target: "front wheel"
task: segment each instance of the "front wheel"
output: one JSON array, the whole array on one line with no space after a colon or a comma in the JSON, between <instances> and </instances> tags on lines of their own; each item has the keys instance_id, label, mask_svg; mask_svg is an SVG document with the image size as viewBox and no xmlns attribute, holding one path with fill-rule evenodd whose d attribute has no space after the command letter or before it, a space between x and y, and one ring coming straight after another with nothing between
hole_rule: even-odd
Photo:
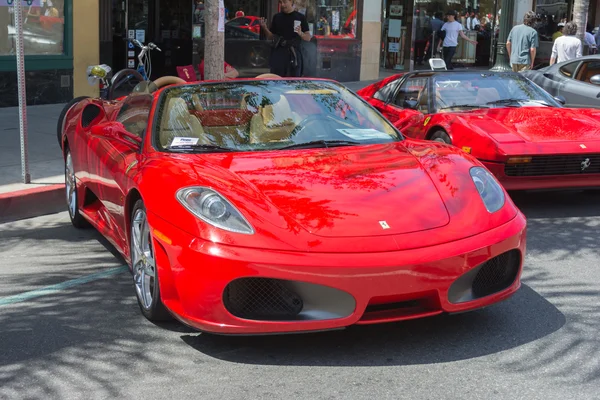
<instances>
[{"instance_id":1,"label":"front wheel","mask_svg":"<svg viewBox=\"0 0 600 400\"><path fill-rule=\"evenodd\" d=\"M146 210L142 200L139 200L135 203L131 219L130 249L133 277L137 299L141 311L146 318L151 321L162 321L171 319L171 317L161 300L158 274L155 255L152 244L152 238L147 218Z\"/></svg>"},{"instance_id":2,"label":"front wheel","mask_svg":"<svg viewBox=\"0 0 600 400\"><path fill-rule=\"evenodd\" d=\"M441 130L437 130L430 136L430 140L443 143L450 144L451 144L451 140L449 136L445 131Z\"/></svg>"}]
</instances>

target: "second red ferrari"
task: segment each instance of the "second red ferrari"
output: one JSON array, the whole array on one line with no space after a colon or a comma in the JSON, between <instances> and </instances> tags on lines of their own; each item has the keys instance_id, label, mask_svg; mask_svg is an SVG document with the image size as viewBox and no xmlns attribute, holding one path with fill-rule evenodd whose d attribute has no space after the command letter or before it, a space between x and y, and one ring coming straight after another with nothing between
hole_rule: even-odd
<instances>
[{"instance_id":1,"label":"second red ferrari","mask_svg":"<svg viewBox=\"0 0 600 400\"><path fill-rule=\"evenodd\" d=\"M408 137L437 141L451 144L476 157L491 171L507 190L567 188L600 188L600 109L572 109L562 107L558 100L518 73L438 71L428 71L395 75L363 89L357 92L379 111Z\"/></svg>"}]
</instances>

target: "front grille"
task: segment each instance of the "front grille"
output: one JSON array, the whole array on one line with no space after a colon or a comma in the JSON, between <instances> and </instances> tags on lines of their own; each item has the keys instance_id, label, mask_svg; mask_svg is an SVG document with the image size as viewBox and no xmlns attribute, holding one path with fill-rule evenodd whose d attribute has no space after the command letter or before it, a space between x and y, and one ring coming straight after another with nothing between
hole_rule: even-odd
<instances>
[{"instance_id":1,"label":"front grille","mask_svg":"<svg viewBox=\"0 0 600 400\"><path fill-rule=\"evenodd\" d=\"M472 285L472 291L475 298L483 297L503 290L509 287L514 281L517 275L520 263L520 254L518 250L513 250L492 258L482 265L474 279Z\"/></svg>"},{"instance_id":2,"label":"front grille","mask_svg":"<svg viewBox=\"0 0 600 400\"><path fill-rule=\"evenodd\" d=\"M303 306L303 302L302 298L286 286L285 281L267 278L242 278L234 281L227 285L223 294L223 301L226 308L232 315L241 318L255 320L285 320L294 319L302 310Z\"/></svg>"},{"instance_id":3,"label":"front grille","mask_svg":"<svg viewBox=\"0 0 600 400\"><path fill-rule=\"evenodd\" d=\"M543 176L556 175L577 175L600 174L600 154L589 154L587 155L572 155L550 156L533 156L530 163L510 164L505 164L505 173L507 176L518 177Z\"/></svg>"}]
</instances>

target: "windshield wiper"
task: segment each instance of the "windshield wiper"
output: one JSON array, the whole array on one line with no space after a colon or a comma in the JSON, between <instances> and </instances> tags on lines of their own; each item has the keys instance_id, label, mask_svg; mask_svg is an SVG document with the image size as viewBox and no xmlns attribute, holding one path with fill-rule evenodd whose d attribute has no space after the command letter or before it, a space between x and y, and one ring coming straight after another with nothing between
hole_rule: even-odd
<instances>
[{"instance_id":1,"label":"windshield wiper","mask_svg":"<svg viewBox=\"0 0 600 400\"><path fill-rule=\"evenodd\" d=\"M458 104L460 105L456 105L448 106L440 108L440 110L446 109L457 108L490 108L489 106L480 104Z\"/></svg>"},{"instance_id":2,"label":"windshield wiper","mask_svg":"<svg viewBox=\"0 0 600 400\"><path fill-rule=\"evenodd\" d=\"M169 150L175 151L182 150L184 151L207 150L222 152L227 152L236 151L233 149L216 145L208 144L195 144L193 145L185 145L179 146L169 147Z\"/></svg>"},{"instance_id":3,"label":"windshield wiper","mask_svg":"<svg viewBox=\"0 0 600 400\"><path fill-rule=\"evenodd\" d=\"M303 148L324 147L328 148L338 146L349 146L358 145L362 143L354 141L338 140L318 140L314 141L307 142L294 144L293 145L285 146L278 149L299 149Z\"/></svg>"},{"instance_id":4,"label":"windshield wiper","mask_svg":"<svg viewBox=\"0 0 600 400\"><path fill-rule=\"evenodd\" d=\"M530 101L530 99L526 99L511 98L507 99L501 99L488 102L486 104L492 105L501 104L505 104L516 103L526 101Z\"/></svg>"}]
</instances>

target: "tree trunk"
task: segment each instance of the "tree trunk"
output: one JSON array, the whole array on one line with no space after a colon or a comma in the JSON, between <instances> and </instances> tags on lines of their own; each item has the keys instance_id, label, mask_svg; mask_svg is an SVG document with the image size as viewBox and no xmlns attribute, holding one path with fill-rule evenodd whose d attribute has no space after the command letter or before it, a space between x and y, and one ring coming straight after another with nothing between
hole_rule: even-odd
<instances>
[{"instance_id":1,"label":"tree trunk","mask_svg":"<svg viewBox=\"0 0 600 400\"><path fill-rule=\"evenodd\" d=\"M590 0L574 0L573 9L573 20L577 25L578 29L577 32L577 36L583 43L585 46L585 34L587 21L588 17L588 13L590 2Z\"/></svg>"},{"instance_id":2,"label":"tree trunk","mask_svg":"<svg viewBox=\"0 0 600 400\"><path fill-rule=\"evenodd\" d=\"M204 80L220 80L224 79L224 32L219 32L219 18L220 12L223 25L224 23L224 9L223 0L205 0L205 17L204 17L206 33L205 38L204 61Z\"/></svg>"}]
</instances>

